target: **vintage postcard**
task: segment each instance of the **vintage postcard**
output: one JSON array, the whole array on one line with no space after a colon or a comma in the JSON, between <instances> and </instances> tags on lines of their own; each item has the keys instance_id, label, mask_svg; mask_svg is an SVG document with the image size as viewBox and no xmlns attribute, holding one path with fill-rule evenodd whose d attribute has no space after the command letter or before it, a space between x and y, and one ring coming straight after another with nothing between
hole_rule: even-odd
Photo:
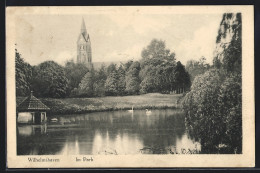
<instances>
[{"instance_id":1,"label":"vintage postcard","mask_svg":"<svg viewBox=\"0 0 260 173\"><path fill-rule=\"evenodd\" d=\"M254 17L253 6L123 6L49 7L6 7L6 32L7 130L7 168L83 168L180 167L254 167L255 161L254 41Z\"/></svg>"}]
</instances>

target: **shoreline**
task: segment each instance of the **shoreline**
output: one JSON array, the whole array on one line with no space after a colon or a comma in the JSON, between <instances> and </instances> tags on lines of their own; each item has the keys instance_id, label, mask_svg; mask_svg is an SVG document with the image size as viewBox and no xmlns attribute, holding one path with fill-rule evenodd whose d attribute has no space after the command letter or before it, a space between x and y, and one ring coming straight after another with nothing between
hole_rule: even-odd
<instances>
[{"instance_id":1,"label":"shoreline","mask_svg":"<svg viewBox=\"0 0 260 173\"><path fill-rule=\"evenodd\" d=\"M44 104L48 106L51 110L46 113L50 116L56 115L79 114L98 112L114 111L127 110L131 110L133 106L133 110L157 109L178 109L182 106L177 102L182 98L183 94L167 94L153 93L149 93L149 94L129 96L109 96L105 97L85 98L65 98L61 99L49 98L39 98ZM21 103L25 97L17 97L16 100L18 106Z\"/></svg>"},{"instance_id":2,"label":"shoreline","mask_svg":"<svg viewBox=\"0 0 260 173\"><path fill-rule=\"evenodd\" d=\"M66 114L60 113L62 114L57 113L49 114L49 116L60 115L75 114L79 115L89 113L104 112L121 111L125 111L133 109L130 107L128 108L113 108L103 109L89 110L78 112L71 112ZM151 106L149 107L144 107L146 108L140 107L134 108L134 110L142 110L149 109L153 110L158 109L156 110L171 109L181 109L181 108L179 105L178 107L174 106Z\"/></svg>"}]
</instances>

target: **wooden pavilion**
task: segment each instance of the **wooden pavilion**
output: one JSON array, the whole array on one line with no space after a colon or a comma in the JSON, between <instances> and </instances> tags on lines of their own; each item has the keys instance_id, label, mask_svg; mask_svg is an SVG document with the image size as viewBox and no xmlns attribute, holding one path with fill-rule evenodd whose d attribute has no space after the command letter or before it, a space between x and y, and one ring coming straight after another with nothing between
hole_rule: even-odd
<instances>
[{"instance_id":1,"label":"wooden pavilion","mask_svg":"<svg viewBox=\"0 0 260 173\"><path fill-rule=\"evenodd\" d=\"M33 92L31 92L30 96L25 99L22 103L18 105L17 110L17 122L20 123L40 124L44 123L47 121L47 117L46 112L51 109L48 107L40 101L40 100L33 96Z\"/></svg>"}]
</instances>

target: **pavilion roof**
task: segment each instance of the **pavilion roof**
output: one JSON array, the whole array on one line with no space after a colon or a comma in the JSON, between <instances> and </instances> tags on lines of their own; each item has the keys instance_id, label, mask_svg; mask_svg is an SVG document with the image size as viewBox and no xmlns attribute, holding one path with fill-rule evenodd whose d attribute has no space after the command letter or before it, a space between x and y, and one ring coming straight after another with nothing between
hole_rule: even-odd
<instances>
[{"instance_id":1,"label":"pavilion roof","mask_svg":"<svg viewBox=\"0 0 260 173\"><path fill-rule=\"evenodd\" d=\"M49 110L51 109L44 104L38 99L34 96L33 97L33 92L31 92L30 96L27 97L22 103L18 105L17 110L20 111L30 111L43 110L47 111L45 110Z\"/></svg>"}]
</instances>

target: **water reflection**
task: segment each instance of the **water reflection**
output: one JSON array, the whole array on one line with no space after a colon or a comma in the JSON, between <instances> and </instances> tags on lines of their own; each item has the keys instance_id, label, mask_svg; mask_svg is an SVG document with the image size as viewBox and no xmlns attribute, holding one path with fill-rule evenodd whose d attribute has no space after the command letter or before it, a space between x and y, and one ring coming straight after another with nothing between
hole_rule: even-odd
<instances>
[{"instance_id":1,"label":"water reflection","mask_svg":"<svg viewBox=\"0 0 260 173\"><path fill-rule=\"evenodd\" d=\"M21 136L30 136L36 133L40 133L42 134L47 132L47 126L46 124L44 125L26 125L18 126L18 134Z\"/></svg>"},{"instance_id":2,"label":"water reflection","mask_svg":"<svg viewBox=\"0 0 260 173\"><path fill-rule=\"evenodd\" d=\"M191 150L201 150L199 143L189 138L185 132L184 115L180 110L175 110L167 109L165 110L154 110L147 116L145 110L135 110L133 114L126 111L123 111L93 113L85 115L68 115L56 117L59 121L55 122L48 122L47 125L18 125L17 148L17 155L38 155L42 154L61 155L114 154L159 154L182 153L183 149L186 151Z\"/></svg>"}]
</instances>

